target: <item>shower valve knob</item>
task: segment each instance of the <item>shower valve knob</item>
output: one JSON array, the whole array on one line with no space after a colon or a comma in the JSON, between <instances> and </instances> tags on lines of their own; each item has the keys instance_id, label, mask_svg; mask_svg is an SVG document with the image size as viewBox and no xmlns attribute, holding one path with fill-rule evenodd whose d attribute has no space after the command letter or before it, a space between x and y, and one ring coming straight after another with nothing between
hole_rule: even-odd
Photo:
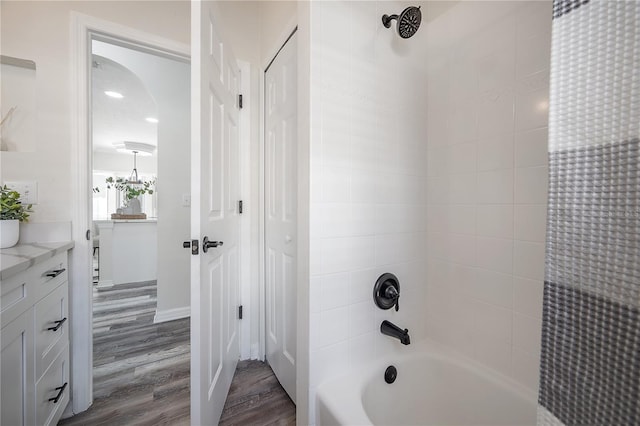
<instances>
[{"instance_id":1,"label":"shower valve knob","mask_svg":"<svg viewBox=\"0 0 640 426\"><path fill-rule=\"evenodd\" d=\"M382 309L387 310L394 307L397 312L399 309L400 288L398 278L393 274L389 273L385 273L378 278L374 286L373 293L374 301L377 306Z\"/></svg>"}]
</instances>

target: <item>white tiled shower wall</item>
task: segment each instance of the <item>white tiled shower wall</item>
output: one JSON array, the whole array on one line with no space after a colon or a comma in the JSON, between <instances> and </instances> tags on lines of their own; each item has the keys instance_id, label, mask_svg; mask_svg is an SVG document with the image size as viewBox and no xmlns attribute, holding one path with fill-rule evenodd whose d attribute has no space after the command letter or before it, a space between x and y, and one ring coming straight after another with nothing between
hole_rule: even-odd
<instances>
[{"instance_id":1,"label":"white tiled shower wall","mask_svg":"<svg viewBox=\"0 0 640 426\"><path fill-rule=\"evenodd\" d=\"M451 346L515 379L535 392L537 388L541 327L547 192L547 139L551 13L551 1L529 2L461 2L427 24L427 82L428 204L426 324L427 335Z\"/></svg>"},{"instance_id":2,"label":"white tiled shower wall","mask_svg":"<svg viewBox=\"0 0 640 426\"><path fill-rule=\"evenodd\" d=\"M428 336L449 345L535 389L537 380L544 252L547 173L546 135L551 2L409 2L323 1L311 3L311 86L310 329L310 421L314 420L315 388L322 382L390 352L407 350L400 343L378 332L383 318L409 329L414 342ZM409 4L422 5L423 25L413 38L402 41L394 30L381 26L381 15L398 13ZM379 310L372 302L372 289L377 277L385 272L395 272L401 283L400 312Z\"/></svg>"},{"instance_id":3,"label":"white tiled shower wall","mask_svg":"<svg viewBox=\"0 0 640 426\"><path fill-rule=\"evenodd\" d=\"M320 382L350 370L391 351L407 350L399 342L381 334L378 327L384 318L410 330L411 338L418 340L424 336L426 264L426 103L425 32L417 35L408 43L400 39L394 31L381 25L381 15L400 12L406 4L398 2L376 2L332 1L328 2L312 2L311 63L311 150L310 347L311 421L314 417L313 401L316 387ZM384 271L397 274L401 285L400 312L379 310L373 303L372 290L376 280Z\"/></svg>"}]
</instances>

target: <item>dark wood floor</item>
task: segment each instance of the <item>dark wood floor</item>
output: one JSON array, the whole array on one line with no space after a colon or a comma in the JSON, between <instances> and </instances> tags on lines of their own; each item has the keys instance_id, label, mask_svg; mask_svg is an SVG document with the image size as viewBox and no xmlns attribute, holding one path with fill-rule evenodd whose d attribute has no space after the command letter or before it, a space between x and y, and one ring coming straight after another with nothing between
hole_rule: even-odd
<instances>
[{"instance_id":1,"label":"dark wood floor","mask_svg":"<svg viewBox=\"0 0 640 426\"><path fill-rule=\"evenodd\" d=\"M296 413L295 406L280 384L270 368L266 363L258 361L239 361L219 424L223 426L239 425L295 425L296 419Z\"/></svg>"},{"instance_id":2,"label":"dark wood floor","mask_svg":"<svg viewBox=\"0 0 640 426\"><path fill-rule=\"evenodd\" d=\"M60 425L190 425L190 394L189 390L190 348L190 329L189 318L158 324L152 324L156 306L156 286L154 282L119 285L112 289L94 292L94 401L89 410L59 422ZM257 361L240 361L232 383L220 424L225 425L295 425L295 406L280 385L267 364Z\"/></svg>"},{"instance_id":3,"label":"dark wood floor","mask_svg":"<svg viewBox=\"0 0 640 426\"><path fill-rule=\"evenodd\" d=\"M189 385L190 371L190 324L188 318L159 324L152 323L156 308L156 282L147 282L119 285L107 290L98 291L94 289L93 321L94 367L93 375L94 385L94 401L89 410L59 423L61 425L188 425L190 405Z\"/></svg>"}]
</instances>

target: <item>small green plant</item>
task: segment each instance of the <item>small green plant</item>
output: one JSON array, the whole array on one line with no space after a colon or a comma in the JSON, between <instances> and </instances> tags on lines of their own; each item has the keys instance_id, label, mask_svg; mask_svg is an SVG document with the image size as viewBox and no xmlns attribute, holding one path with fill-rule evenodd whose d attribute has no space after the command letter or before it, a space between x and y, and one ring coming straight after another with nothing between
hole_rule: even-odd
<instances>
[{"instance_id":1,"label":"small green plant","mask_svg":"<svg viewBox=\"0 0 640 426\"><path fill-rule=\"evenodd\" d=\"M0 220L18 220L22 222L27 222L31 211L32 205L23 205L20 199L20 193L5 186L0 187L1 194L0 199L1 209L0 216Z\"/></svg>"},{"instance_id":2,"label":"small green plant","mask_svg":"<svg viewBox=\"0 0 640 426\"><path fill-rule=\"evenodd\" d=\"M153 195L156 181L155 179L151 181L142 181L139 183L130 183L127 179L119 177L114 178L110 176L104 180L107 185L107 189L113 188L121 193L127 203L131 200L145 194ZM93 193L100 192L98 186L93 189Z\"/></svg>"}]
</instances>

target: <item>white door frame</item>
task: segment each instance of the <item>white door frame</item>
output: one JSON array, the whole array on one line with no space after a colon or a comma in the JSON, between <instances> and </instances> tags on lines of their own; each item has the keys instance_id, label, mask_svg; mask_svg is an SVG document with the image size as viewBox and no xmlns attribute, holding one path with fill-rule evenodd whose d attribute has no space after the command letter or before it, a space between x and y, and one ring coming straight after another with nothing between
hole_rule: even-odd
<instances>
[{"instance_id":1,"label":"white door frame","mask_svg":"<svg viewBox=\"0 0 640 426\"><path fill-rule=\"evenodd\" d=\"M70 264L71 274L69 290L70 298L69 312L70 316L72 412L77 413L87 410L93 401L92 358L93 349L92 340L92 286L86 284L92 282L91 260L90 253L91 241L86 239L86 231L92 229L90 186L89 182L92 175L92 165L90 129L90 71L91 39L97 38L114 43L144 49L152 53L184 60L190 58L190 46L178 42L115 23L72 11L71 42L71 142L72 178L72 237L76 245L71 252Z\"/></svg>"},{"instance_id":2,"label":"white door frame","mask_svg":"<svg viewBox=\"0 0 640 426\"><path fill-rule=\"evenodd\" d=\"M278 53L297 29L297 17L293 17L283 28L284 28L269 51L260 67L260 79L259 90L260 100L259 167L259 275L259 352L256 357L264 361L266 354L266 284L265 275L266 271L265 258L265 234L266 230L265 221L265 151L264 147L266 142L264 129L265 123L265 103L266 99L265 92L265 73L268 67L273 61Z\"/></svg>"}]
</instances>

